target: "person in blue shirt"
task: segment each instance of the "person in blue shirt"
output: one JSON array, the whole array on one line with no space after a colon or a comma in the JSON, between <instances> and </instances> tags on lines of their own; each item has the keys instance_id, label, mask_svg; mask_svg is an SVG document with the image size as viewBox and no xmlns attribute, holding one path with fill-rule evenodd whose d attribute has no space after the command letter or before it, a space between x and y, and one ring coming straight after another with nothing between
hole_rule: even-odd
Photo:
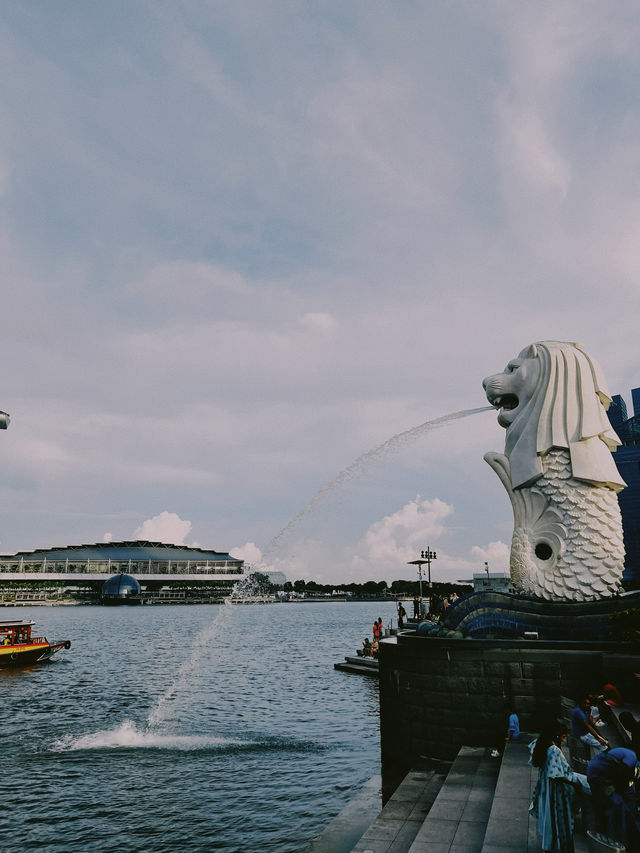
<instances>
[{"instance_id":1,"label":"person in blue shirt","mask_svg":"<svg viewBox=\"0 0 640 853\"><path fill-rule=\"evenodd\" d=\"M579 739L584 743L601 751L608 748L609 744L606 738L599 733L591 723L590 714L591 702L587 696L583 696L578 701L572 712L571 719L571 733L574 737Z\"/></svg>"},{"instance_id":2,"label":"person in blue shirt","mask_svg":"<svg viewBox=\"0 0 640 853\"><path fill-rule=\"evenodd\" d=\"M507 727L506 740L518 740L520 733L519 718L513 707L507 707L508 716L508 722Z\"/></svg>"},{"instance_id":3,"label":"person in blue shirt","mask_svg":"<svg viewBox=\"0 0 640 853\"><path fill-rule=\"evenodd\" d=\"M503 741L518 740L520 733L519 719L513 706L508 705L504 708L507 719L507 726L506 731L502 728L497 737L497 741L496 745L491 751L491 757L496 758L500 757L503 749Z\"/></svg>"},{"instance_id":4,"label":"person in blue shirt","mask_svg":"<svg viewBox=\"0 0 640 853\"><path fill-rule=\"evenodd\" d=\"M594 809L600 830L610 837L625 844L635 850L640 839L640 821L638 817L635 786L637 771L637 754L630 749L621 747L602 752L592 758L587 767L587 778L591 790Z\"/></svg>"}]
</instances>

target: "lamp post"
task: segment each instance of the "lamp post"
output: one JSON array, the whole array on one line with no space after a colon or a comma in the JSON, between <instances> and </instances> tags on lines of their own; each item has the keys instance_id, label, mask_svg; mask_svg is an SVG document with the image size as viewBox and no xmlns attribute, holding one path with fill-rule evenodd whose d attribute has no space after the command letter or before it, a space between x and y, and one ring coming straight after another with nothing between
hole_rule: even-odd
<instances>
[{"instance_id":1,"label":"lamp post","mask_svg":"<svg viewBox=\"0 0 640 853\"><path fill-rule=\"evenodd\" d=\"M427 565L428 571L428 586L430 591L432 586L431 577L431 561L436 559L436 553L428 548L421 552L421 558L413 561L408 561L409 565L418 565L419 591L419 597L422 602L422 582L423 578L422 573L422 569L423 565Z\"/></svg>"},{"instance_id":2,"label":"lamp post","mask_svg":"<svg viewBox=\"0 0 640 853\"><path fill-rule=\"evenodd\" d=\"M430 550L428 546L427 549L421 552L421 556L423 560L427 563L428 569L428 583L430 588L432 587L431 578L431 561L437 558L436 552Z\"/></svg>"}]
</instances>

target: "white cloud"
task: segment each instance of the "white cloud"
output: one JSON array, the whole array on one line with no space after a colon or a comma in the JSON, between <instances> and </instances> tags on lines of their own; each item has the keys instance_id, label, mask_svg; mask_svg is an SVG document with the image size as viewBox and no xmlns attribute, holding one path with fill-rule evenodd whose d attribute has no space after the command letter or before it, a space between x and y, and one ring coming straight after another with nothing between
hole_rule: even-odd
<instances>
[{"instance_id":1,"label":"white cloud","mask_svg":"<svg viewBox=\"0 0 640 853\"><path fill-rule=\"evenodd\" d=\"M396 574L399 568L405 566L409 560L418 558L421 550L436 543L444 529L444 521L453 514L453 507L437 498L430 500L418 496L391 515L386 516L371 526L356 546L351 562L351 568L359 577L368 569L375 577L382 570Z\"/></svg>"},{"instance_id":2,"label":"white cloud","mask_svg":"<svg viewBox=\"0 0 640 853\"><path fill-rule=\"evenodd\" d=\"M191 522L180 518L177 514L165 510L153 517L143 522L133 533L135 539L147 540L179 545L185 544L185 539L191 531Z\"/></svg>"},{"instance_id":3,"label":"white cloud","mask_svg":"<svg viewBox=\"0 0 640 853\"><path fill-rule=\"evenodd\" d=\"M485 547L477 546L473 546L471 550L471 554L478 566L474 571L483 571L486 562L490 572L496 572L509 573L509 566L510 550L509 546L500 541L489 542Z\"/></svg>"},{"instance_id":4,"label":"white cloud","mask_svg":"<svg viewBox=\"0 0 640 853\"><path fill-rule=\"evenodd\" d=\"M230 556L236 559L244 560L247 566L258 567L262 567L262 553L259 547L254 542L249 542L242 546L232 548L229 552Z\"/></svg>"}]
</instances>

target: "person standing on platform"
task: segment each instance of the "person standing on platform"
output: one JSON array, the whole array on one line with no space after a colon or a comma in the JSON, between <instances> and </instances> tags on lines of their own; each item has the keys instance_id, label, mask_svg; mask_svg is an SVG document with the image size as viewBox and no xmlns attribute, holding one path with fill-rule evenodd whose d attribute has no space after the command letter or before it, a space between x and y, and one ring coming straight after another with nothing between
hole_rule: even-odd
<instances>
[{"instance_id":1,"label":"person standing on platform","mask_svg":"<svg viewBox=\"0 0 640 853\"><path fill-rule=\"evenodd\" d=\"M380 638L379 631L379 626L378 621L374 621L372 629L373 642L377 642Z\"/></svg>"},{"instance_id":2,"label":"person standing on platform","mask_svg":"<svg viewBox=\"0 0 640 853\"><path fill-rule=\"evenodd\" d=\"M404 628L404 620L406 616L406 612L403 606L402 602L398 602L398 629L401 630Z\"/></svg>"}]
</instances>

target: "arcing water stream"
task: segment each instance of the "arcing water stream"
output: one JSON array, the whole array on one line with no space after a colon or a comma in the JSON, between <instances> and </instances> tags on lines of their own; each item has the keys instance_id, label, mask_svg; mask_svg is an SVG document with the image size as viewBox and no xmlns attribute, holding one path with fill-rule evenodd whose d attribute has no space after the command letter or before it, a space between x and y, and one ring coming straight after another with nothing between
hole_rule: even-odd
<instances>
[{"instance_id":1,"label":"arcing water stream","mask_svg":"<svg viewBox=\"0 0 640 853\"><path fill-rule=\"evenodd\" d=\"M408 430L398 433L380 445L359 456L354 462L344 469L332 480L320 488L314 496L286 526L262 548L263 559L267 562L281 546L286 538L303 520L317 509L336 489L363 473L370 464L388 454L396 452L431 431L452 421L493 409L491 405L478 408L463 410L430 420Z\"/></svg>"},{"instance_id":2,"label":"arcing water stream","mask_svg":"<svg viewBox=\"0 0 640 853\"><path fill-rule=\"evenodd\" d=\"M107 729L77 738L65 737L57 741L54 748L65 750L76 750L121 747L152 748L166 748L182 750L195 749L217 743L229 743L224 739L166 734L158 730L171 713L175 701L192 683L201 659L210 651L213 641L227 629L233 612L232 600L228 600L221 606L212 622L203 628L195 638L189 654L177 671L168 686L148 714L145 725L139 728L131 720L126 720L114 729ZM324 485L302 509L264 548L263 559L280 548L286 538L302 521L316 510L336 489L360 475L375 461L408 445L432 430L458 419L492 409L491 405L457 412L436 418L393 436L382 444L361 455L331 481ZM242 598L253 593L251 576L234 585L233 596Z\"/></svg>"}]
</instances>

